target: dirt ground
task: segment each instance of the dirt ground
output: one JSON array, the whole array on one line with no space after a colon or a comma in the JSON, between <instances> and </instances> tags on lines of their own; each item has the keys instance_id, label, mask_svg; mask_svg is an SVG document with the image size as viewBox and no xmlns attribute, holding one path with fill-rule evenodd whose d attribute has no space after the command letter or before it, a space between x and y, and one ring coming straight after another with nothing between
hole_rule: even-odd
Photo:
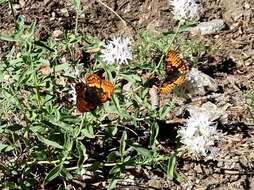
<instances>
[{"instance_id":1,"label":"dirt ground","mask_svg":"<svg viewBox=\"0 0 254 190\"><path fill-rule=\"evenodd\" d=\"M228 122L224 130L227 134L227 140L223 145L221 153L216 161L202 161L192 158L183 156L179 158L178 170L184 175L182 182L178 184L166 179L164 175L155 170L150 171L145 169L140 169L138 175L131 174L127 172L123 178L122 186L118 185L121 189L171 189L254 189L254 123L249 104L248 94L254 86L254 0L203 0L204 12L200 21L208 21L216 18L223 19L226 24L226 28L219 33L199 37L204 42L206 46L217 49L216 53L206 62L206 65L201 65L200 70L201 70L215 79L219 85L221 89L218 99L213 99L213 103L220 105L227 105ZM123 18L125 22L122 21L104 6L95 0L82 0L82 5L83 13L80 19L80 26L82 34L98 35L101 39L111 37L117 35L126 35L135 38L139 30L146 30L152 35L158 33L165 32L175 27L177 23L173 18L171 8L166 0L111 0L103 1ZM37 20L39 28L36 34L40 40L45 40L56 31L69 31L73 30L75 23L75 10L71 2L42 0L37 1L31 0L21 0L16 2L14 6L17 15L24 15L26 19L26 24L30 24L33 20ZM11 12L7 5L0 6L0 31L7 34L13 30L13 25L11 19ZM0 54L6 52L8 48L5 43L0 42ZM132 176L133 182L132 186L128 185L127 180ZM203 55L202 59L207 56Z\"/></svg>"}]
</instances>

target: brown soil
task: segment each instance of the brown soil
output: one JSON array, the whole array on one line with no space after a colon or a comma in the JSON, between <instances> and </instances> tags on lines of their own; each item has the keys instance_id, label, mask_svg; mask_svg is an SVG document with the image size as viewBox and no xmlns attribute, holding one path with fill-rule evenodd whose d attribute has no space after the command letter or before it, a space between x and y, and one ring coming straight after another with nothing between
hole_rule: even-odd
<instances>
[{"instance_id":1,"label":"brown soil","mask_svg":"<svg viewBox=\"0 0 254 190\"><path fill-rule=\"evenodd\" d=\"M224 129L227 133L227 140L223 145L221 154L216 161L199 161L189 157L185 158L183 157L179 158L178 170L184 174L183 181L179 184L173 182L166 179L162 174L157 171L148 171L144 169L139 171L139 175L135 175L134 185L128 189L141 189L140 185L145 188L149 187L155 189L254 189L254 133L253 129L254 125L247 97L249 91L253 89L254 85L254 0L204 0L203 3L205 10L200 21L207 21L215 18L219 18L225 21L227 28L219 33L200 37L206 45L217 50L208 65L203 65L200 69L217 80L221 87L223 98L214 101L217 104L228 104L227 112L229 115L229 120L228 124ZM109 0L103 1L123 18L125 22L121 20L104 6L95 0L82 0L82 4L83 14L80 19L80 25L81 33L86 34L97 35L102 39L124 34L134 38L139 30L145 30L152 34L163 32L167 31L176 26L171 10L166 0ZM38 1L28 0L21 0L14 5L16 11L15 14L25 16L26 24L30 24L32 21L37 20L38 29L37 33L40 40L46 40L54 31L58 30L66 32L74 29L75 21L75 10L70 2L42 0ZM11 19L11 12L7 5L0 6L0 31L4 33L10 33L13 29L14 25ZM8 49L5 43L0 42L0 55L4 53ZM134 175L126 173L123 178L128 179L129 175Z\"/></svg>"}]
</instances>

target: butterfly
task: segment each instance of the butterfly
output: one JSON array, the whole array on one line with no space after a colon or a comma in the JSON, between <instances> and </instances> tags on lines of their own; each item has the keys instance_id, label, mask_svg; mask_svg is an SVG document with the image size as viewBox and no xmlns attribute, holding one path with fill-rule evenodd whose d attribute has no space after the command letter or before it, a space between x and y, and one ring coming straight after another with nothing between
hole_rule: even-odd
<instances>
[{"instance_id":1,"label":"butterfly","mask_svg":"<svg viewBox=\"0 0 254 190\"><path fill-rule=\"evenodd\" d=\"M83 112L88 112L94 110L97 106L101 105L110 99L113 94L114 90L114 87L112 83L99 77L97 74L93 73L94 74L90 74L85 80L85 84L84 82L77 83L75 86L76 96L76 104L78 111Z\"/></svg>"},{"instance_id":2,"label":"butterfly","mask_svg":"<svg viewBox=\"0 0 254 190\"><path fill-rule=\"evenodd\" d=\"M166 94L172 91L175 87L179 86L185 82L187 78L187 76L186 76L189 71L189 67L188 66L177 54L174 50L169 50L166 57L165 71L167 75L165 82L160 86L160 93L162 94Z\"/></svg>"}]
</instances>

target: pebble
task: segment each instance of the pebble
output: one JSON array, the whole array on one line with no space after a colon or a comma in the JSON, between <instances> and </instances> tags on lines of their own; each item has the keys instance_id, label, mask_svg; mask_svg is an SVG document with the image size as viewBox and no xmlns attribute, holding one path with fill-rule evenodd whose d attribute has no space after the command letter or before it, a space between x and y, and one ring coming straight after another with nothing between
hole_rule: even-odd
<instances>
[{"instance_id":1,"label":"pebble","mask_svg":"<svg viewBox=\"0 0 254 190\"><path fill-rule=\"evenodd\" d=\"M54 38L58 38L62 36L63 35L63 31L59 30L54 30L53 32L53 36Z\"/></svg>"},{"instance_id":2,"label":"pebble","mask_svg":"<svg viewBox=\"0 0 254 190\"><path fill-rule=\"evenodd\" d=\"M65 8L61 9L60 10L60 11L63 15L65 17L69 17L69 14L67 9Z\"/></svg>"},{"instance_id":3,"label":"pebble","mask_svg":"<svg viewBox=\"0 0 254 190\"><path fill-rule=\"evenodd\" d=\"M203 35L211 34L216 33L222 30L225 26L225 24L223 20L221 19L215 19L207 22L203 22L199 24L195 27L190 29L191 34L196 35L198 34Z\"/></svg>"}]
</instances>

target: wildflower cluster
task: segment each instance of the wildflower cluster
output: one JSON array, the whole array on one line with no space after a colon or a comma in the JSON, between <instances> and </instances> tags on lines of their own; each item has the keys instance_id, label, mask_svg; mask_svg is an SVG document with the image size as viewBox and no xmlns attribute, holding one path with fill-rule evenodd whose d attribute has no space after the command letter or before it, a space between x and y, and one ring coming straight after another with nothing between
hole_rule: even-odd
<instances>
[{"instance_id":1,"label":"wildflower cluster","mask_svg":"<svg viewBox=\"0 0 254 190\"><path fill-rule=\"evenodd\" d=\"M169 5L170 3L173 7L173 13L176 19L181 20L199 20L200 16L202 12L202 8L200 4L196 1L198 0L169 0Z\"/></svg>"},{"instance_id":2,"label":"wildflower cluster","mask_svg":"<svg viewBox=\"0 0 254 190\"><path fill-rule=\"evenodd\" d=\"M101 52L102 53L101 56L102 61L108 64L114 64L112 63L123 64L128 64L128 61L132 59L132 50L130 46L130 41L128 38L118 37L119 38L115 37L112 40L108 41L108 42L104 47Z\"/></svg>"},{"instance_id":3,"label":"wildflower cluster","mask_svg":"<svg viewBox=\"0 0 254 190\"><path fill-rule=\"evenodd\" d=\"M217 141L221 139L223 135L220 131L217 130L217 123L211 120L211 118L208 114L204 112L199 112L201 113L193 113L190 118L187 119L185 126L178 131L179 136L181 137L181 141L190 152L196 155L207 156L214 158L219 150L215 147L216 141Z\"/></svg>"}]
</instances>

